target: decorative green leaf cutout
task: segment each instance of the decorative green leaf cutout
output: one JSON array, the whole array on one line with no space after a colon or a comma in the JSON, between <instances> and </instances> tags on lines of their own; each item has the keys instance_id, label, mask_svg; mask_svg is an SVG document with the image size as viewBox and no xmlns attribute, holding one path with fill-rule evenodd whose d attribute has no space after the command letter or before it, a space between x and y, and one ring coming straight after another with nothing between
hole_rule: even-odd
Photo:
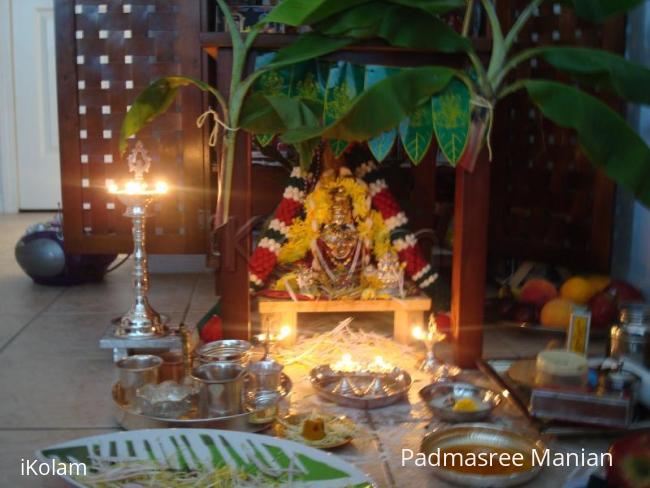
<instances>
[{"instance_id":1,"label":"decorative green leaf cutout","mask_svg":"<svg viewBox=\"0 0 650 488\"><path fill-rule=\"evenodd\" d=\"M318 480L326 480L346 478L349 477L348 473L337 469L321 461L316 460L301 453L297 453L296 456L308 472L308 473L304 478L305 481Z\"/></svg>"},{"instance_id":2,"label":"decorative green leaf cutout","mask_svg":"<svg viewBox=\"0 0 650 488\"><path fill-rule=\"evenodd\" d=\"M364 71L362 67L341 61L332 66L329 71L327 86L325 97L324 118L324 125L329 125L347 112L351 106L353 99L363 90L363 83ZM340 157L349 145L349 141L337 139L331 139L329 142L335 157Z\"/></svg>"},{"instance_id":3,"label":"decorative green leaf cutout","mask_svg":"<svg viewBox=\"0 0 650 488\"><path fill-rule=\"evenodd\" d=\"M455 77L441 93L432 97L433 126L439 146L445 156L452 166L456 166L467 145L471 121L470 93L466 85Z\"/></svg>"},{"instance_id":4,"label":"decorative green leaf cutout","mask_svg":"<svg viewBox=\"0 0 650 488\"><path fill-rule=\"evenodd\" d=\"M316 61L307 61L286 67L265 72L255 81L254 88L256 93L266 96L286 95L288 97L298 97L323 103L325 89L320 72L320 64ZM276 53L267 53L256 58L256 71L272 62L276 57ZM259 134L256 137L262 148L272 142L276 134Z\"/></svg>"},{"instance_id":5,"label":"decorative green leaf cutout","mask_svg":"<svg viewBox=\"0 0 650 488\"><path fill-rule=\"evenodd\" d=\"M423 159L429 148L433 138L433 119L431 106L431 102L428 101L418 107L412 115L400 123L399 130L401 139L405 150L408 156L415 165L418 165Z\"/></svg>"},{"instance_id":6,"label":"decorative green leaf cutout","mask_svg":"<svg viewBox=\"0 0 650 488\"><path fill-rule=\"evenodd\" d=\"M90 464L90 455L86 446L72 446L74 447L49 449L43 451L44 456L49 459L52 459L57 456L61 462L67 463L78 462L86 464Z\"/></svg>"},{"instance_id":7,"label":"decorative green leaf cutout","mask_svg":"<svg viewBox=\"0 0 650 488\"><path fill-rule=\"evenodd\" d=\"M284 85L286 85L286 80L281 70L266 71L257 79L254 85L254 90L264 95L277 95L285 92ZM278 54L274 52L259 55L255 60L255 71L259 70L271 62ZM258 134L256 138L259 143L263 148L273 141L275 134Z\"/></svg>"},{"instance_id":8,"label":"decorative green leaf cutout","mask_svg":"<svg viewBox=\"0 0 650 488\"><path fill-rule=\"evenodd\" d=\"M378 136L368 141L368 146L371 152L378 162L382 162L387 157L394 145L397 134L396 128L382 133ZM383 66L370 65L365 68L365 80L364 89L367 89L376 83L382 80L395 71L395 69Z\"/></svg>"},{"instance_id":9,"label":"decorative green leaf cutout","mask_svg":"<svg viewBox=\"0 0 650 488\"><path fill-rule=\"evenodd\" d=\"M226 465L225 459L215 444L214 440L210 435L202 434L199 436L208 449L210 453L212 461L213 468L219 468Z\"/></svg>"},{"instance_id":10,"label":"decorative green leaf cutout","mask_svg":"<svg viewBox=\"0 0 650 488\"><path fill-rule=\"evenodd\" d=\"M189 466L187 461L184 456L179 444L175 437L171 436L169 438L174 448L179 465L179 468L184 471L189 470Z\"/></svg>"},{"instance_id":11,"label":"decorative green leaf cutout","mask_svg":"<svg viewBox=\"0 0 650 488\"><path fill-rule=\"evenodd\" d=\"M394 145L396 139L397 133L395 129L387 131L374 138L368 142L368 147L375 158L378 162L382 162L390 153Z\"/></svg>"}]
</instances>

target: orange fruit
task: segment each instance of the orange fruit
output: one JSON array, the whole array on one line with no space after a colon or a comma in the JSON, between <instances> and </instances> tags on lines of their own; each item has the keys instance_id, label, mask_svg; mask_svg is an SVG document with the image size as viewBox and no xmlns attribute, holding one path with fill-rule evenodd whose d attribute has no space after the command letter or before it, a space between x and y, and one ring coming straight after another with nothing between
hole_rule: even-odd
<instances>
[{"instance_id":1,"label":"orange fruit","mask_svg":"<svg viewBox=\"0 0 650 488\"><path fill-rule=\"evenodd\" d=\"M560 296L578 304L586 304L592 296L596 293L593 287L587 279L579 276L571 277L560 287Z\"/></svg>"},{"instance_id":2,"label":"orange fruit","mask_svg":"<svg viewBox=\"0 0 650 488\"><path fill-rule=\"evenodd\" d=\"M602 291L608 287L611 282L611 278L606 275L592 275L585 277L591 286L594 293L594 295Z\"/></svg>"},{"instance_id":3,"label":"orange fruit","mask_svg":"<svg viewBox=\"0 0 650 488\"><path fill-rule=\"evenodd\" d=\"M564 298L555 298L545 304L541 311L540 320L542 326L560 328L568 328L570 321L572 308L574 304L571 301Z\"/></svg>"}]
</instances>

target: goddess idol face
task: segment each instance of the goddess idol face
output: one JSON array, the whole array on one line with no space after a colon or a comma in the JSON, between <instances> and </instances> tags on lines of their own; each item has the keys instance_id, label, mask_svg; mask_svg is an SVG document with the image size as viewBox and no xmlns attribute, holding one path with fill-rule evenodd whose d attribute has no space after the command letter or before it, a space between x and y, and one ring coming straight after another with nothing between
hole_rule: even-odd
<instances>
[{"instance_id":1,"label":"goddess idol face","mask_svg":"<svg viewBox=\"0 0 650 488\"><path fill-rule=\"evenodd\" d=\"M321 234L321 240L325 245L329 256L340 263L352 258L359 239L359 235L354 223L352 212L352 206L350 197L344 193L343 189L338 188L332 191L332 198L331 217L330 221L323 226Z\"/></svg>"}]
</instances>

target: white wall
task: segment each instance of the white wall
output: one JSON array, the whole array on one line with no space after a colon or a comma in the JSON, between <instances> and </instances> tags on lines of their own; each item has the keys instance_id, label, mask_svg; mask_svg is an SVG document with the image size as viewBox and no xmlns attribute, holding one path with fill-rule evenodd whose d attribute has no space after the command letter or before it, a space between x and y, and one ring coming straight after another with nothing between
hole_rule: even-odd
<instances>
[{"instance_id":1,"label":"white wall","mask_svg":"<svg viewBox=\"0 0 650 488\"><path fill-rule=\"evenodd\" d=\"M650 211L634 200L626 191L619 189L617 201L612 272L614 276L625 279L643 290L646 296L650 298ZM650 66L650 0L646 2L629 15L627 41L628 50L627 54L628 58L646 66ZM650 144L650 107L630 106L628 110L628 119L646 142Z\"/></svg>"}]
</instances>

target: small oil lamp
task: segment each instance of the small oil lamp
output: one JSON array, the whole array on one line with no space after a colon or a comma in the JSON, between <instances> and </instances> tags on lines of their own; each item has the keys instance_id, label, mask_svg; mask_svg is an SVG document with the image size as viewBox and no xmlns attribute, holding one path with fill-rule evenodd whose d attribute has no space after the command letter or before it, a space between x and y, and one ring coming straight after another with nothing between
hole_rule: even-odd
<instances>
[{"instance_id":1,"label":"small oil lamp","mask_svg":"<svg viewBox=\"0 0 650 488\"><path fill-rule=\"evenodd\" d=\"M457 367L437 360L435 356L435 345L446 337L446 335L438 331L434 316L431 314L426 332L421 325L413 326L412 335L416 340L423 342L427 351L426 357L419 366L419 370L429 373L436 379L459 375L461 370Z\"/></svg>"},{"instance_id":2,"label":"small oil lamp","mask_svg":"<svg viewBox=\"0 0 650 488\"><path fill-rule=\"evenodd\" d=\"M152 188L144 180L144 175L150 170L151 160L142 144L139 140L133 151L129 154L128 159L129 172L133 174L133 179L126 182L121 188L112 182L108 187L108 192L116 196L127 207L124 216L132 219L132 232L134 244L133 257L134 257L133 280L134 299L129 311L121 318L114 335L121 338L138 339L145 339L165 335L166 331L160 314L153 309L148 300L149 278L147 256L145 245L145 227L146 219L149 215L148 208L155 199L163 196L169 191L166 183L162 181L156 182Z\"/></svg>"}]
</instances>

